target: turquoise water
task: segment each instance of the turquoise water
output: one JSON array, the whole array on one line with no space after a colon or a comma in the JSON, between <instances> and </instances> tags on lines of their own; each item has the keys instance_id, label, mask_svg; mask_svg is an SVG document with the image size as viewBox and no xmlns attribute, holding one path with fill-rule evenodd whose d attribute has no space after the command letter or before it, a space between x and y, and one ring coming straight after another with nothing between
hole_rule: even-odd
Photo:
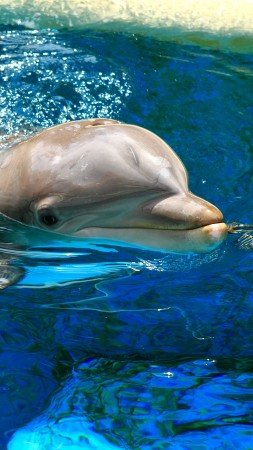
<instances>
[{"instance_id":1,"label":"turquoise water","mask_svg":"<svg viewBox=\"0 0 253 450\"><path fill-rule=\"evenodd\" d=\"M0 225L2 251L16 255L15 266L25 269L25 276L19 284L1 292L0 331L1 399L0 448L11 450L95 449L248 449L253 449L252 312L252 253L238 248L236 236L229 236L225 244L211 254L183 256L144 251L110 242L84 242L65 239L23 226L2 217ZM223 211L226 221L252 222L252 170L253 56L243 53L233 53L130 34L108 32L39 30L2 26L0 36L0 136L3 149L39 129L69 120L84 119L93 116L108 117L143 126L157 133L173 147L188 168L191 191L215 204Z\"/></svg>"}]
</instances>

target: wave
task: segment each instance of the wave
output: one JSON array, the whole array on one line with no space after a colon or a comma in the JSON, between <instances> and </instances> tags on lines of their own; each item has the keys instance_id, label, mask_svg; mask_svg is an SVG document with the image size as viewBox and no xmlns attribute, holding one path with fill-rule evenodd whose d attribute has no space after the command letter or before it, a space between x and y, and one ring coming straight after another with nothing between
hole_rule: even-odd
<instances>
[{"instance_id":1,"label":"wave","mask_svg":"<svg viewBox=\"0 0 253 450\"><path fill-rule=\"evenodd\" d=\"M90 0L64 0L23 0L21 5L20 0L0 0L0 25L19 25L34 29L38 28L71 29L90 28L148 34L157 37L171 39L184 43L196 43L202 45L220 48L232 48L236 50L252 51L253 27L253 0L204 0L180 0L176 2L172 0L101 0L97 2Z\"/></svg>"}]
</instances>

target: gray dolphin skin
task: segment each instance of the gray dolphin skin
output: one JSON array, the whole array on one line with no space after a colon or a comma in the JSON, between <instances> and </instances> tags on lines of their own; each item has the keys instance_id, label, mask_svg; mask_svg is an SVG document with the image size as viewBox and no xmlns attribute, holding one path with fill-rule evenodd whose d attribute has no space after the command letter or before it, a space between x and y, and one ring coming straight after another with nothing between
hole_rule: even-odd
<instances>
[{"instance_id":1,"label":"gray dolphin skin","mask_svg":"<svg viewBox=\"0 0 253 450\"><path fill-rule=\"evenodd\" d=\"M125 124L109 119L92 119L65 123L45 130L25 141L0 154L0 212L18 221L37 227L74 237L111 239L132 245L150 249L181 253L203 253L213 250L226 238L227 230L222 214L215 206L189 192L187 172L181 161L170 147L152 132L137 126Z\"/></svg>"}]
</instances>

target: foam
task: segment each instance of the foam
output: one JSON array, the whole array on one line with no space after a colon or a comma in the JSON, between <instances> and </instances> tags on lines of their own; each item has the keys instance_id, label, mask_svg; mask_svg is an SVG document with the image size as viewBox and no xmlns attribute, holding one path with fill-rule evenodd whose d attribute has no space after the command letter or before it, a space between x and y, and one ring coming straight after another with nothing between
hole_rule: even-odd
<instances>
[{"instance_id":1,"label":"foam","mask_svg":"<svg viewBox=\"0 0 253 450\"><path fill-rule=\"evenodd\" d=\"M206 31L214 33L224 33L228 34L241 32L253 34L253 0L145 0L100 0L96 2L91 0L0 0L0 7L7 10L1 16L0 21L19 22L27 21L27 25L33 27L36 23L49 24L59 27L81 27L85 25L104 24L118 21L122 24L134 24L137 28L146 27L159 29L164 26L166 29L178 27L190 31Z\"/></svg>"}]
</instances>

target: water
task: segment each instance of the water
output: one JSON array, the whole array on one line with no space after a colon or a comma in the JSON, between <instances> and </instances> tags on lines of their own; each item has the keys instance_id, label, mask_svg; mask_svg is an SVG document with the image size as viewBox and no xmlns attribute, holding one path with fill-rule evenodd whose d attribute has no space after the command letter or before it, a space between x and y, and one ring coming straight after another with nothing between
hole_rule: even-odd
<instances>
[{"instance_id":1,"label":"water","mask_svg":"<svg viewBox=\"0 0 253 450\"><path fill-rule=\"evenodd\" d=\"M215 252L202 256L169 255L120 246L115 242L85 242L57 237L22 225L1 217L1 250L15 256L15 266L25 269L25 275L19 284L1 292L0 332L1 352L1 419L0 424L1 448L10 450L96 449L240 449L253 449L252 388L252 253L241 250L236 244L237 236L230 236L225 244ZM2 26L0 36L0 95L1 101L0 120L2 149L44 127L71 120L105 116L146 127L163 137L181 157L189 172L191 191L215 204L223 211L226 221L252 222L252 143L253 57L245 52L236 53L187 44L179 45L171 40L158 40L139 34L86 30L27 29L21 26Z\"/></svg>"}]
</instances>

